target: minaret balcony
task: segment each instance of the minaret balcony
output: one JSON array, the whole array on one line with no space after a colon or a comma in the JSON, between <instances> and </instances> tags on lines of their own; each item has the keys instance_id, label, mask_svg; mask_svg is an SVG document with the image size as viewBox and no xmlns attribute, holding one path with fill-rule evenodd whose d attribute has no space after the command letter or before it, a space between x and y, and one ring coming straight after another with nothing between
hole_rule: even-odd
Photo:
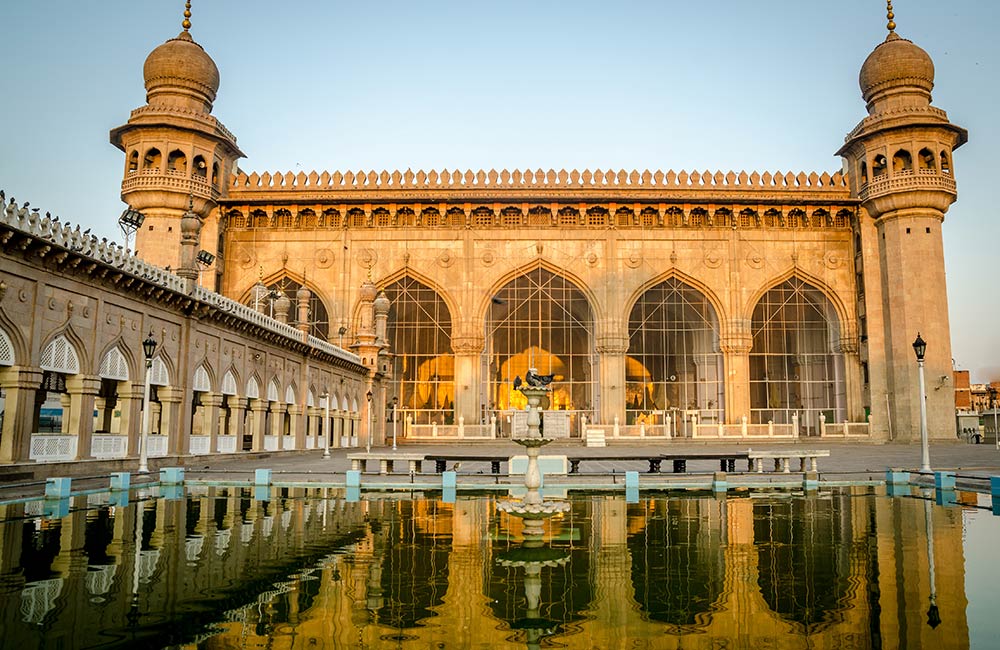
<instances>
[{"instance_id":1,"label":"minaret balcony","mask_svg":"<svg viewBox=\"0 0 1000 650\"><path fill-rule=\"evenodd\" d=\"M940 191L953 195L957 194L956 183L953 176L942 174L934 170L919 170L915 172L911 170L896 171L893 175L885 174L876 177L868 183L859 187L858 198L862 201L899 192L904 192L909 190Z\"/></svg>"},{"instance_id":2,"label":"minaret balcony","mask_svg":"<svg viewBox=\"0 0 1000 650\"><path fill-rule=\"evenodd\" d=\"M186 173L173 170L164 173L159 170L142 170L138 171L130 171L122 183L122 194L135 191L150 190L171 190L185 195L192 194L205 198L216 200L220 197L220 192L208 182L207 178L186 176Z\"/></svg>"}]
</instances>

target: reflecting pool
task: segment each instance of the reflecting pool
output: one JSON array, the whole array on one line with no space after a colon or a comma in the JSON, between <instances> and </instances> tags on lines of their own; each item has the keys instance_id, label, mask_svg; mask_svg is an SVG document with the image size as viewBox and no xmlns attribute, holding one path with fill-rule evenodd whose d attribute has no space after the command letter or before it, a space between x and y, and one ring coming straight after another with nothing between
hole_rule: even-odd
<instances>
[{"instance_id":1,"label":"reflecting pool","mask_svg":"<svg viewBox=\"0 0 1000 650\"><path fill-rule=\"evenodd\" d=\"M0 504L0 639L3 647L370 648L994 648L1000 631L994 593L1000 573L995 564L1000 523L975 494L920 492L889 498L881 488L863 487L825 490L807 497L783 492L645 493L630 503L623 492L568 494L571 510L546 522L542 541L522 537L522 522L496 509L502 494L460 494L450 503L439 493L366 493L358 501L333 488L274 488L262 495L249 489L214 487L167 495L139 493L113 504L109 494L75 497L68 503Z\"/></svg>"}]
</instances>

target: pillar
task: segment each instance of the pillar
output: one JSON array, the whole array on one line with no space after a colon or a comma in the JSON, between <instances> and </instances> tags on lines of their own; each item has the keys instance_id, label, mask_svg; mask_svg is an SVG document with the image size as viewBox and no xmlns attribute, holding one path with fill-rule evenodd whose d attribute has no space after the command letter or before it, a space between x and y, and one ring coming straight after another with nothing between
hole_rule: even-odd
<instances>
[{"instance_id":1,"label":"pillar","mask_svg":"<svg viewBox=\"0 0 1000 650\"><path fill-rule=\"evenodd\" d=\"M279 450L281 443L281 437L283 434L283 426L285 410L285 404L278 402L269 402L270 422L270 430L267 435L278 437Z\"/></svg>"},{"instance_id":2,"label":"pillar","mask_svg":"<svg viewBox=\"0 0 1000 650\"><path fill-rule=\"evenodd\" d=\"M287 407L290 422L289 435L293 437L295 449L305 449L305 421L304 408L296 404L292 404Z\"/></svg>"},{"instance_id":3,"label":"pillar","mask_svg":"<svg viewBox=\"0 0 1000 650\"><path fill-rule=\"evenodd\" d=\"M626 405L625 390L625 357L628 347L628 336L619 333L606 335L598 338L597 349L600 356L599 364L601 405L600 412L595 414L595 419L605 424L610 424L616 416L624 422Z\"/></svg>"},{"instance_id":4,"label":"pillar","mask_svg":"<svg viewBox=\"0 0 1000 650\"><path fill-rule=\"evenodd\" d=\"M227 433L236 437L236 451L242 451L242 440L244 432L244 423L246 407L246 399L238 396L226 396L226 403L230 410L229 429Z\"/></svg>"},{"instance_id":5,"label":"pillar","mask_svg":"<svg viewBox=\"0 0 1000 650\"><path fill-rule=\"evenodd\" d=\"M179 388L160 385L157 389L157 395L160 405L160 434L169 436L167 444L168 453L183 455L189 453L189 443L190 427L182 426L181 413L181 407L185 392Z\"/></svg>"},{"instance_id":6,"label":"pillar","mask_svg":"<svg viewBox=\"0 0 1000 650\"><path fill-rule=\"evenodd\" d=\"M750 322L745 320L731 320L725 324L725 330L720 338L720 347L724 356L724 380L725 422L731 424L740 423L743 416L751 417L749 353L752 345L752 338Z\"/></svg>"},{"instance_id":7,"label":"pillar","mask_svg":"<svg viewBox=\"0 0 1000 650\"><path fill-rule=\"evenodd\" d=\"M324 409L317 407L308 407L307 412L308 421L307 428L307 436L312 439L314 448L321 447L322 431L322 422L324 413Z\"/></svg>"},{"instance_id":8,"label":"pillar","mask_svg":"<svg viewBox=\"0 0 1000 650\"><path fill-rule=\"evenodd\" d=\"M70 403L68 419L64 411L63 419L68 435L77 435L77 460L92 458L91 449L93 429L93 414L95 399L100 389L100 377L78 374L67 378L66 385Z\"/></svg>"},{"instance_id":9,"label":"pillar","mask_svg":"<svg viewBox=\"0 0 1000 650\"><path fill-rule=\"evenodd\" d=\"M118 401L117 405L121 413L119 433L128 437L127 454L131 457L139 457L139 436L141 435L142 423L141 411L145 406L142 402L144 387L144 383L118 382Z\"/></svg>"},{"instance_id":10,"label":"pillar","mask_svg":"<svg viewBox=\"0 0 1000 650\"><path fill-rule=\"evenodd\" d=\"M218 452L217 439L219 432L218 422L220 413L220 408L223 402L223 395L209 392L201 394L201 402L203 409L203 425L202 434L210 436L209 450L213 453Z\"/></svg>"},{"instance_id":11,"label":"pillar","mask_svg":"<svg viewBox=\"0 0 1000 650\"><path fill-rule=\"evenodd\" d=\"M259 399L250 400L249 407L252 414L252 451L264 451L264 439L266 422L267 420L266 415L268 404L266 401Z\"/></svg>"},{"instance_id":12,"label":"pillar","mask_svg":"<svg viewBox=\"0 0 1000 650\"><path fill-rule=\"evenodd\" d=\"M41 369L15 366L0 370L0 383L5 395L5 411L0 438L0 464L29 461L31 436L35 420L35 401L42 377Z\"/></svg>"},{"instance_id":13,"label":"pillar","mask_svg":"<svg viewBox=\"0 0 1000 650\"><path fill-rule=\"evenodd\" d=\"M455 402L455 422L464 417L466 423L479 423L482 415L480 400L481 373L482 367L481 359L484 347L484 336L464 336L451 338L452 349L455 355L454 364Z\"/></svg>"}]
</instances>

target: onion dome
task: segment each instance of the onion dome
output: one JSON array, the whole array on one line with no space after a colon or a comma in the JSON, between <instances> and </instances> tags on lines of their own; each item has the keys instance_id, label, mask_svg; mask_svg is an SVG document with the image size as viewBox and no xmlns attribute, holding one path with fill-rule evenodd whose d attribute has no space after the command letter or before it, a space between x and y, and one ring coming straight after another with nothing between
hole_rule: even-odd
<instances>
[{"instance_id":1,"label":"onion dome","mask_svg":"<svg viewBox=\"0 0 1000 650\"><path fill-rule=\"evenodd\" d=\"M305 286L301 286L296 292L295 296L297 301L308 300L311 296L311 291L307 288Z\"/></svg>"},{"instance_id":2,"label":"onion dome","mask_svg":"<svg viewBox=\"0 0 1000 650\"><path fill-rule=\"evenodd\" d=\"M160 100L164 103L194 104L210 111L220 84L220 75L215 63L199 44L194 41L189 32L185 29L177 37L167 41L153 50L145 60L143 71L148 103L153 104Z\"/></svg>"},{"instance_id":3,"label":"onion dome","mask_svg":"<svg viewBox=\"0 0 1000 650\"><path fill-rule=\"evenodd\" d=\"M891 30L885 41L877 46L864 62L859 77L859 84L865 101L870 103L894 90L914 91L929 96L934 84L934 65L929 55L921 48L910 41L900 37Z\"/></svg>"},{"instance_id":4,"label":"onion dome","mask_svg":"<svg viewBox=\"0 0 1000 650\"><path fill-rule=\"evenodd\" d=\"M388 314L390 307L390 302L384 291L380 291L374 303L375 314Z\"/></svg>"},{"instance_id":5,"label":"onion dome","mask_svg":"<svg viewBox=\"0 0 1000 650\"><path fill-rule=\"evenodd\" d=\"M277 319L287 323L287 317L291 303L289 297L282 291L280 291L278 296L274 303L275 315Z\"/></svg>"}]
</instances>

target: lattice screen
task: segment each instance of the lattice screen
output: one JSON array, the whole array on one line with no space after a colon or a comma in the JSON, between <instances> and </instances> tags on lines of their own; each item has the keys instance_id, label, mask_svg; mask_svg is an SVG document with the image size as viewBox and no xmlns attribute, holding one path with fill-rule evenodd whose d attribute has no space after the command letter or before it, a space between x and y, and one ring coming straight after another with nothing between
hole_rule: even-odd
<instances>
[{"instance_id":1,"label":"lattice screen","mask_svg":"<svg viewBox=\"0 0 1000 650\"><path fill-rule=\"evenodd\" d=\"M80 373L80 365L79 358L73 346L65 336L61 335L48 344L42 353L40 365L41 369L65 374L74 375Z\"/></svg>"},{"instance_id":2,"label":"lattice screen","mask_svg":"<svg viewBox=\"0 0 1000 650\"><path fill-rule=\"evenodd\" d=\"M280 402L279 393L279 387L276 379L273 379L268 386L267 397L268 402Z\"/></svg>"},{"instance_id":3,"label":"lattice screen","mask_svg":"<svg viewBox=\"0 0 1000 650\"><path fill-rule=\"evenodd\" d=\"M315 407L315 397L314 393L312 389L309 389L307 396L307 407Z\"/></svg>"},{"instance_id":4,"label":"lattice screen","mask_svg":"<svg viewBox=\"0 0 1000 650\"><path fill-rule=\"evenodd\" d=\"M223 395L235 396L237 393L237 387L236 380L232 372L228 370L222 380L221 391Z\"/></svg>"},{"instance_id":5,"label":"lattice screen","mask_svg":"<svg viewBox=\"0 0 1000 650\"><path fill-rule=\"evenodd\" d=\"M295 392L294 385L290 385L286 387L285 396L285 402L289 404L295 404L296 402Z\"/></svg>"},{"instance_id":6,"label":"lattice screen","mask_svg":"<svg viewBox=\"0 0 1000 650\"><path fill-rule=\"evenodd\" d=\"M246 385L246 397L250 399L259 399L259 385L255 377L250 377Z\"/></svg>"},{"instance_id":7,"label":"lattice screen","mask_svg":"<svg viewBox=\"0 0 1000 650\"><path fill-rule=\"evenodd\" d=\"M193 390L199 392L211 392L211 385L208 373L204 366L199 366L194 373L193 384Z\"/></svg>"},{"instance_id":8,"label":"lattice screen","mask_svg":"<svg viewBox=\"0 0 1000 650\"><path fill-rule=\"evenodd\" d=\"M116 346L107 352L101 362L98 375L102 378L120 381L128 381L129 377L129 370L127 361L120 349Z\"/></svg>"},{"instance_id":9,"label":"lattice screen","mask_svg":"<svg viewBox=\"0 0 1000 650\"><path fill-rule=\"evenodd\" d=\"M14 351L12 341L4 330L0 328L0 366L11 366L15 364Z\"/></svg>"},{"instance_id":10,"label":"lattice screen","mask_svg":"<svg viewBox=\"0 0 1000 650\"><path fill-rule=\"evenodd\" d=\"M162 386L169 386L169 372L164 361L158 356L153 359L150 371L150 381L151 385Z\"/></svg>"}]
</instances>

